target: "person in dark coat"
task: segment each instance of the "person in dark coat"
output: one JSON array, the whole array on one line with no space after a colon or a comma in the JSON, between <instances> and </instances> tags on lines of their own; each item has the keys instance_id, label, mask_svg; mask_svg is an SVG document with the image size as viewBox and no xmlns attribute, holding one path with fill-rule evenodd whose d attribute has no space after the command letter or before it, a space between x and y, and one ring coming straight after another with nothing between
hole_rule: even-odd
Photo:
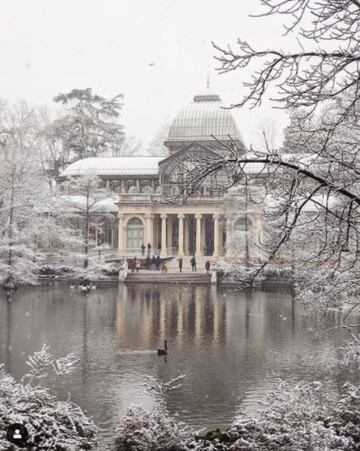
<instances>
[{"instance_id":1,"label":"person in dark coat","mask_svg":"<svg viewBox=\"0 0 360 451\"><path fill-rule=\"evenodd\" d=\"M146 267L149 271L151 268L151 259L149 253L146 258Z\"/></svg>"},{"instance_id":2,"label":"person in dark coat","mask_svg":"<svg viewBox=\"0 0 360 451\"><path fill-rule=\"evenodd\" d=\"M208 275L210 272L210 261L208 260L206 260L205 265L205 269Z\"/></svg>"},{"instance_id":3,"label":"person in dark coat","mask_svg":"<svg viewBox=\"0 0 360 451\"><path fill-rule=\"evenodd\" d=\"M156 257L156 270L159 271L160 269L161 262L161 258L159 254Z\"/></svg>"},{"instance_id":4,"label":"person in dark coat","mask_svg":"<svg viewBox=\"0 0 360 451\"><path fill-rule=\"evenodd\" d=\"M183 264L183 259L181 256L178 260L179 270L179 272L182 272Z\"/></svg>"},{"instance_id":5,"label":"person in dark coat","mask_svg":"<svg viewBox=\"0 0 360 451\"><path fill-rule=\"evenodd\" d=\"M155 255L153 255L151 261L151 269L154 270L156 269L156 259Z\"/></svg>"},{"instance_id":6,"label":"person in dark coat","mask_svg":"<svg viewBox=\"0 0 360 451\"><path fill-rule=\"evenodd\" d=\"M196 261L195 256L192 256L191 260L190 258L190 262L192 269L192 271L195 272L197 271L196 265Z\"/></svg>"},{"instance_id":7,"label":"person in dark coat","mask_svg":"<svg viewBox=\"0 0 360 451\"><path fill-rule=\"evenodd\" d=\"M147 253L150 257L151 251L152 246L150 242L148 242L147 245Z\"/></svg>"}]
</instances>

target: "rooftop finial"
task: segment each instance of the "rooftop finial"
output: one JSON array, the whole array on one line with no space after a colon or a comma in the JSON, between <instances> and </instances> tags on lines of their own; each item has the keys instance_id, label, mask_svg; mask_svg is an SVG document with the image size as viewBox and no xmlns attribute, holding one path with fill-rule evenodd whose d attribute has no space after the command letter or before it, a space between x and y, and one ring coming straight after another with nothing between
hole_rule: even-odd
<instances>
[{"instance_id":1,"label":"rooftop finial","mask_svg":"<svg viewBox=\"0 0 360 451\"><path fill-rule=\"evenodd\" d=\"M210 78L209 73L208 71L207 78L207 85L206 83L207 90L210 90Z\"/></svg>"}]
</instances>

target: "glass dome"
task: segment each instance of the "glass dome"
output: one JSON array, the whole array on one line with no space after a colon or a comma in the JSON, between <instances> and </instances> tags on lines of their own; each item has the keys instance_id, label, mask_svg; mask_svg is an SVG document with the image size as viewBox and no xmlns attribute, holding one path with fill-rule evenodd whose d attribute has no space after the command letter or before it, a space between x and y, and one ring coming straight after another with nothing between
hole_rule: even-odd
<instances>
[{"instance_id":1,"label":"glass dome","mask_svg":"<svg viewBox=\"0 0 360 451\"><path fill-rule=\"evenodd\" d=\"M219 96L210 92L195 96L192 103L186 107L177 115L170 128L169 133L168 142L181 141L207 141L211 140L212 135L221 140L225 140L230 138L243 142L241 135L232 116L230 111L222 108L222 103Z\"/></svg>"}]
</instances>

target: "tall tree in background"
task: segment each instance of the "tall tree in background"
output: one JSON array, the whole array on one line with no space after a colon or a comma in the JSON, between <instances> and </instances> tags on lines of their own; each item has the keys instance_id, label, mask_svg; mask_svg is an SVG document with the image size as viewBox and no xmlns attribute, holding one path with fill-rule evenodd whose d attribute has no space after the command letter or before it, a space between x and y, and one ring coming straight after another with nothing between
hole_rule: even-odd
<instances>
[{"instance_id":1,"label":"tall tree in background","mask_svg":"<svg viewBox=\"0 0 360 451\"><path fill-rule=\"evenodd\" d=\"M43 186L40 180L41 171L37 159L37 133L38 129L35 111L23 102L10 106L4 104L1 113L2 151L0 158L0 283L7 288L14 288L23 283L35 283L37 267L33 245L39 208L43 195Z\"/></svg>"},{"instance_id":2,"label":"tall tree in background","mask_svg":"<svg viewBox=\"0 0 360 451\"><path fill-rule=\"evenodd\" d=\"M100 202L105 201L108 196L106 189L102 187L102 182L100 178L93 174L89 174L72 178L64 182L64 186L66 195L62 196L64 201L63 206L67 216L77 223L82 228L82 245L84 253L84 268L87 268L89 260L88 257L90 245L89 231L91 226L96 224L96 215L99 211L99 206ZM104 217L103 211L100 216Z\"/></svg>"},{"instance_id":3,"label":"tall tree in background","mask_svg":"<svg viewBox=\"0 0 360 451\"><path fill-rule=\"evenodd\" d=\"M67 156L68 162L72 162L83 158L100 156L107 152L112 153L112 149L120 148L124 137L123 127L119 122L120 113L122 108L122 95L118 95L111 99L107 99L96 94L93 94L91 88L85 89L74 89L68 93L63 93L56 96L54 101L64 106L66 112L65 116L55 121L52 125L52 130L53 136L61 137L64 151Z\"/></svg>"}]
</instances>

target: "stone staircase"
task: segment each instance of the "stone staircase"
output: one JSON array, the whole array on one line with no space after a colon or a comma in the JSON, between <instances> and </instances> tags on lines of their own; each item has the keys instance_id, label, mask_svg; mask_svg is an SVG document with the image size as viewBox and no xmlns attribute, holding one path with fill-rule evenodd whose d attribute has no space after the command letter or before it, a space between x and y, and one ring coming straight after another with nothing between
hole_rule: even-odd
<instances>
[{"instance_id":1,"label":"stone staircase","mask_svg":"<svg viewBox=\"0 0 360 451\"><path fill-rule=\"evenodd\" d=\"M197 272L200 273L206 273L205 268L205 264L206 260L214 261L213 257L199 256L201 257L196 257L197 268ZM179 272L178 259L178 257L176 257L170 261L167 266L168 266L168 272ZM191 256L186 256L184 257L183 258L183 272L186 273L192 273L192 268L190 264L190 262Z\"/></svg>"},{"instance_id":2,"label":"stone staircase","mask_svg":"<svg viewBox=\"0 0 360 451\"><path fill-rule=\"evenodd\" d=\"M178 258L174 258L167 263L168 271L167 273L161 273L161 271L155 271L141 270L137 273L128 272L125 281L127 283L182 283L211 284L211 276L206 273L205 268L205 263L207 259L214 263L214 258L202 256L200 257L196 257L197 267L197 271L193 273L190 263L191 256L183 257L183 271L179 273Z\"/></svg>"},{"instance_id":3,"label":"stone staircase","mask_svg":"<svg viewBox=\"0 0 360 451\"><path fill-rule=\"evenodd\" d=\"M174 272L162 273L158 271L145 271L147 270L136 273L128 273L125 280L125 283L183 283L206 284L211 284L211 277L204 272L203 273L191 272Z\"/></svg>"}]
</instances>

